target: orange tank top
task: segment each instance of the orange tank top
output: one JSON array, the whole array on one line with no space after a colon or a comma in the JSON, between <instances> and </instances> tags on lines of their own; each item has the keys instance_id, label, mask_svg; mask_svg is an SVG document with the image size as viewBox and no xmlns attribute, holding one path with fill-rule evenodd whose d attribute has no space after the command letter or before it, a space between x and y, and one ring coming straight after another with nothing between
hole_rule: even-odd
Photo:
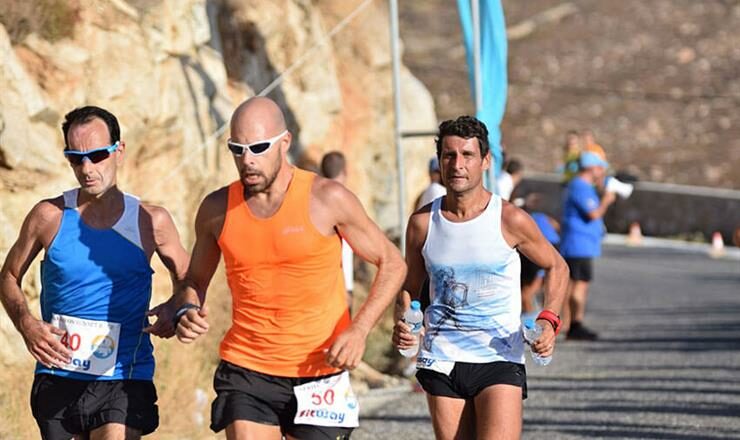
<instances>
[{"instance_id":1,"label":"orange tank top","mask_svg":"<svg viewBox=\"0 0 740 440\"><path fill-rule=\"evenodd\" d=\"M315 174L296 168L281 206L273 216L264 220L253 215L244 199L244 189L241 181L232 182L228 191L228 208L218 243L224 256L227 279L232 295L232 324L219 347L222 360L262 373L285 377L311 377L335 373L339 370L326 364L325 350L329 348L338 335L351 324L341 268L341 240L336 236L324 236L313 225L309 216L309 203L311 188Z\"/></svg>"}]
</instances>

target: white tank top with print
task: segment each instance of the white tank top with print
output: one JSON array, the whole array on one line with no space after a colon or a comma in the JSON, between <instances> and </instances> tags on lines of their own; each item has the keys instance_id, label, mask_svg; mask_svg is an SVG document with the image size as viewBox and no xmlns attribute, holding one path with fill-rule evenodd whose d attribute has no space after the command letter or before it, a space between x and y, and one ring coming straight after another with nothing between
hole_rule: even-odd
<instances>
[{"instance_id":1,"label":"white tank top with print","mask_svg":"<svg viewBox=\"0 0 740 440\"><path fill-rule=\"evenodd\" d=\"M499 361L524 363L524 341L522 337L520 321L521 303L520 280L520 260L517 251L509 246L501 233L502 199L493 194L489 203L481 215L471 220L458 223L447 220L441 213L442 198L436 199L432 205L427 235L422 253L430 280L430 304L425 313L425 335L420 349L418 366L443 372L448 374L455 362L484 363Z\"/></svg>"}]
</instances>

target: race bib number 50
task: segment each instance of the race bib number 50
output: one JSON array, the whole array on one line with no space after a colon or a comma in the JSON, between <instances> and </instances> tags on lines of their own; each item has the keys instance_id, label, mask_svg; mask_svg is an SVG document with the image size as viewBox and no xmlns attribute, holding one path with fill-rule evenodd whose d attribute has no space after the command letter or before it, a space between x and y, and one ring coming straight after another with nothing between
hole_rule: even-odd
<instances>
[{"instance_id":1,"label":"race bib number 50","mask_svg":"<svg viewBox=\"0 0 740 440\"><path fill-rule=\"evenodd\" d=\"M297 409L293 423L320 426L353 428L359 426L359 404L350 384L349 373L345 371L338 375L294 387L294 393L297 399Z\"/></svg>"},{"instance_id":2,"label":"race bib number 50","mask_svg":"<svg viewBox=\"0 0 740 440\"><path fill-rule=\"evenodd\" d=\"M63 366L64 370L87 374L102 376L112 376L115 368L120 334L120 324L103 321L88 320L64 315L53 314L51 324L65 332L59 341L72 352L72 359L70 363Z\"/></svg>"}]
</instances>

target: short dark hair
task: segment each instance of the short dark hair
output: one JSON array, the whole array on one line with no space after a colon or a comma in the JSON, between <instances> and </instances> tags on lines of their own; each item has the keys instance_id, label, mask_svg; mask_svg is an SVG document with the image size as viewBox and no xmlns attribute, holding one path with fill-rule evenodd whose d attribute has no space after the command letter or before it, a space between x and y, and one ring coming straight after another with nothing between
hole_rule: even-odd
<instances>
[{"instance_id":1,"label":"short dark hair","mask_svg":"<svg viewBox=\"0 0 740 440\"><path fill-rule=\"evenodd\" d=\"M506 168L506 172L507 172L512 175L517 173L523 170L523 165L518 159L512 158L507 162Z\"/></svg>"},{"instance_id":2,"label":"short dark hair","mask_svg":"<svg viewBox=\"0 0 740 440\"><path fill-rule=\"evenodd\" d=\"M62 129L64 137L65 148L69 148L68 139L68 135L69 131L73 126L87 123L96 118L103 120L107 126L110 138L110 144L120 141L120 128L117 119L113 114L102 108L94 106L85 106L76 108L65 115L65 119L62 125Z\"/></svg>"},{"instance_id":3,"label":"short dark hair","mask_svg":"<svg viewBox=\"0 0 740 440\"><path fill-rule=\"evenodd\" d=\"M338 151L333 151L324 155L321 162L321 171L324 177L331 179L333 179L345 171L346 167L346 160L344 154Z\"/></svg>"},{"instance_id":4,"label":"short dark hair","mask_svg":"<svg viewBox=\"0 0 740 440\"><path fill-rule=\"evenodd\" d=\"M442 143L445 136L457 136L465 139L469 139L474 137L478 139L479 146L481 157L485 157L489 152L488 130L485 124L481 121L474 117L465 115L461 116L454 120L446 120L439 125L439 132L435 139L437 156L441 157Z\"/></svg>"}]
</instances>

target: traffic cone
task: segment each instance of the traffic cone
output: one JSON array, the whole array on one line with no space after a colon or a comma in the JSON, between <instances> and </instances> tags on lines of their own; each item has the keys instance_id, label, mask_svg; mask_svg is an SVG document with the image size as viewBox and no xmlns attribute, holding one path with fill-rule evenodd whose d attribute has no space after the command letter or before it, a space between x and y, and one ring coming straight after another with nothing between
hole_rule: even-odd
<instances>
[{"instance_id":1,"label":"traffic cone","mask_svg":"<svg viewBox=\"0 0 740 440\"><path fill-rule=\"evenodd\" d=\"M723 256L725 252L724 246L724 242L722 236L720 232L714 232L712 236L712 244L710 254L711 257L716 258Z\"/></svg>"},{"instance_id":2,"label":"traffic cone","mask_svg":"<svg viewBox=\"0 0 740 440\"><path fill-rule=\"evenodd\" d=\"M640 226L638 222L634 222L630 224L627 240L627 244L630 246L640 246L642 243L642 234Z\"/></svg>"}]
</instances>

